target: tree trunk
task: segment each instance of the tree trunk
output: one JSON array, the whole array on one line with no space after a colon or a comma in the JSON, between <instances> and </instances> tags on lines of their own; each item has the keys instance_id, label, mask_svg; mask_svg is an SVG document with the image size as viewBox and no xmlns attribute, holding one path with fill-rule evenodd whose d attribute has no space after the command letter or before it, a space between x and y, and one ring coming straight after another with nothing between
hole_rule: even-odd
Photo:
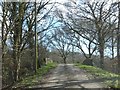
<instances>
[{"instance_id":1,"label":"tree trunk","mask_svg":"<svg viewBox=\"0 0 120 90\"><path fill-rule=\"evenodd\" d=\"M101 19L96 25L96 27L98 31L98 39L99 47L98 45L100 57L100 68L102 68L103 70L104 66L104 47L105 41L104 43L105 36L104 35L104 31L101 27Z\"/></svg>"},{"instance_id":2,"label":"tree trunk","mask_svg":"<svg viewBox=\"0 0 120 90\"><path fill-rule=\"evenodd\" d=\"M20 55L18 55L14 57L14 68L15 68L13 72L14 74L14 81L15 81L19 80L20 76L19 78L20 65Z\"/></svg>"},{"instance_id":3,"label":"tree trunk","mask_svg":"<svg viewBox=\"0 0 120 90\"><path fill-rule=\"evenodd\" d=\"M19 12L17 15L16 6L17 8L17 3L13 2L13 21L15 21L15 24L13 30L14 31L13 36L13 42L14 40L13 45L13 52L14 66L15 67L14 74L14 79L16 82L19 78L20 63L20 60L21 51L20 47L21 49L22 39L22 25L24 13L24 10L23 10L25 3L19 3L19 8L18 12Z\"/></svg>"},{"instance_id":4,"label":"tree trunk","mask_svg":"<svg viewBox=\"0 0 120 90\"><path fill-rule=\"evenodd\" d=\"M22 55L18 54L17 61L18 59L18 63L17 67L18 65L17 70L17 74L16 79L19 80L20 78L19 74L20 70L21 63L20 56Z\"/></svg>"},{"instance_id":5,"label":"tree trunk","mask_svg":"<svg viewBox=\"0 0 120 90\"><path fill-rule=\"evenodd\" d=\"M118 16L118 24L117 37L117 54L118 66L118 74L120 74L120 2L118 2L118 9L119 9L118 13L119 11ZM118 78L118 86L120 86L120 80Z\"/></svg>"},{"instance_id":6,"label":"tree trunk","mask_svg":"<svg viewBox=\"0 0 120 90\"><path fill-rule=\"evenodd\" d=\"M63 57L64 63L65 65L66 63L66 57L65 56Z\"/></svg>"},{"instance_id":7,"label":"tree trunk","mask_svg":"<svg viewBox=\"0 0 120 90\"><path fill-rule=\"evenodd\" d=\"M36 8L37 10L36 3L35 1L35 73L37 73L38 65L38 50L37 37L37 29L36 31L37 27L37 13Z\"/></svg>"},{"instance_id":8,"label":"tree trunk","mask_svg":"<svg viewBox=\"0 0 120 90\"><path fill-rule=\"evenodd\" d=\"M118 16L118 24L117 37L117 54L118 66L118 73L120 73L120 2L118 2L118 7L119 11ZM119 84L120 86L120 83Z\"/></svg>"},{"instance_id":9,"label":"tree trunk","mask_svg":"<svg viewBox=\"0 0 120 90\"><path fill-rule=\"evenodd\" d=\"M74 64L74 46L72 46L72 61Z\"/></svg>"},{"instance_id":10,"label":"tree trunk","mask_svg":"<svg viewBox=\"0 0 120 90\"><path fill-rule=\"evenodd\" d=\"M93 62L92 58L91 58L93 53L91 53L91 44L92 42L90 40L88 48L89 56L85 55L84 55L86 58L83 62L84 65L88 65L93 66Z\"/></svg>"},{"instance_id":11,"label":"tree trunk","mask_svg":"<svg viewBox=\"0 0 120 90\"><path fill-rule=\"evenodd\" d=\"M2 28L2 73L4 73L4 59L5 51L5 47L4 34L4 26L5 18L4 14L5 10L5 4L4 2L3 11L3 15Z\"/></svg>"},{"instance_id":12,"label":"tree trunk","mask_svg":"<svg viewBox=\"0 0 120 90\"><path fill-rule=\"evenodd\" d=\"M114 59L114 39L113 30L112 33L112 59Z\"/></svg>"},{"instance_id":13,"label":"tree trunk","mask_svg":"<svg viewBox=\"0 0 120 90\"><path fill-rule=\"evenodd\" d=\"M103 70L104 66L104 41L102 39L99 46L100 59L100 66Z\"/></svg>"},{"instance_id":14,"label":"tree trunk","mask_svg":"<svg viewBox=\"0 0 120 90\"><path fill-rule=\"evenodd\" d=\"M13 63L14 63L14 70L13 70L13 74L14 74L14 81L17 81L17 61L19 61L17 60L17 53L16 53L16 50L13 51ZM15 49L15 48L14 48Z\"/></svg>"}]
</instances>

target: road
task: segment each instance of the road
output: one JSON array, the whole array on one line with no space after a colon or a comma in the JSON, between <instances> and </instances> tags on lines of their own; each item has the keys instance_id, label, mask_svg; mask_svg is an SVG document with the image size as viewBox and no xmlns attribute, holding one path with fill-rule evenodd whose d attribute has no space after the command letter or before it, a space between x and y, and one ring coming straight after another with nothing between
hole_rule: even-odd
<instances>
[{"instance_id":1,"label":"road","mask_svg":"<svg viewBox=\"0 0 120 90\"><path fill-rule=\"evenodd\" d=\"M88 76L90 75L88 74L83 70L80 69L76 67L72 64L59 64L56 68L51 71L48 75L44 76L44 77L39 85L36 85L30 88L40 88L42 89L47 88L51 89L49 88L105 88L105 86L101 83L103 82L94 79L90 79Z\"/></svg>"}]
</instances>

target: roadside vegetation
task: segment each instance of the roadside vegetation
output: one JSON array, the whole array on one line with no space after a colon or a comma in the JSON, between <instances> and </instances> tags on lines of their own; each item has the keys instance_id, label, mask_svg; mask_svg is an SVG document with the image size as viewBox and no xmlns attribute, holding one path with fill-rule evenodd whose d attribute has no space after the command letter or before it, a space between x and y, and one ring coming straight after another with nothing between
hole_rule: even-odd
<instances>
[{"instance_id":1,"label":"roadside vegetation","mask_svg":"<svg viewBox=\"0 0 120 90\"><path fill-rule=\"evenodd\" d=\"M40 81L44 75L48 73L51 69L55 68L57 65L56 63L50 63L46 64L46 65L41 67L41 68L37 70L37 73L31 76L28 76L24 78L19 82L14 85L13 88L17 88L21 87L19 88L23 87L35 85L40 82Z\"/></svg>"},{"instance_id":2,"label":"roadside vegetation","mask_svg":"<svg viewBox=\"0 0 120 90\"><path fill-rule=\"evenodd\" d=\"M120 74L120 4L119 0L101 0L103 1L97 0L63 0L47 0L39 0L39 2L24 2L22 2L26 0L16 0L16 2L9 2L9 0L0 0L0 26L1 30L0 39L1 39L0 46L2 65L2 69L0 74L2 82L2 89L11 88L14 84L18 86L28 85L33 85L39 82L44 74L46 74L51 68L55 67L54 63L45 64L50 61L58 63L73 63L77 62L82 63L86 65L93 65L100 67L101 69L93 67L83 66L79 67L85 69L96 77L103 78L107 78L106 82L112 87L116 87L120 86L120 83L118 83L118 79L119 75L104 71L105 70Z\"/></svg>"},{"instance_id":3,"label":"roadside vegetation","mask_svg":"<svg viewBox=\"0 0 120 90\"><path fill-rule=\"evenodd\" d=\"M82 69L91 74L94 78L99 79L103 79L105 85L106 83L108 87L113 88L120 88L119 84L118 86L120 79L120 75L106 71L101 69L97 67L86 65L78 64L76 64L74 65Z\"/></svg>"}]
</instances>

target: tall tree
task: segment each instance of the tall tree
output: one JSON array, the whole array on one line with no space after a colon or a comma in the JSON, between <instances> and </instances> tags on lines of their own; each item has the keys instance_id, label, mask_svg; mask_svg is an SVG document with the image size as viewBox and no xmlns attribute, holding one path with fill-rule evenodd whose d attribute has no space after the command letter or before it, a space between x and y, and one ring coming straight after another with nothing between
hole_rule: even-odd
<instances>
[{"instance_id":1,"label":"tall tree","mask_svg":"<svg viewBox=\"0 0 120 90\"><path fill-rule=\"evenodd\" d=\"M38 46L37 41L37 30L36 32L37 26L37 17L36 4L36 0L35 2L35 71L37 74L38 62L38 49L37 44Z\"/></svg>"},{"instance_id":2,"label":"tall tree","mask_svg":"<svg viewBox=\"0 0 120 90\"><path fill-rule=\"evenodd\" d=\"M95 42L93 43L93 41L95 41L96 35L95 32L91 31L93 28L90 30L90 28L92 24L90 25L90 22L87 22L84 20L84 22L83 21L81 23L79 23L81 26L78 27L81 28L81 30L84 30L84 33L81 34L82 33L76 30L74 27L72 27L68 24L65 25L68 26L68 30L65 31L67 34L69 38L68 39L70 39L72 42L70 43L72 46L79 48L80 50L83 54L86 59L86 60L85 59L83 63L88 65L93 65L93 62L92 62L93 60L92 60L92 56L96 50L97 48L97 46ZM90 30L91 31L91 33L88 33L88 31L87 30ZM75 32L71 32L71 30L75 30ZM86 49L84 50L84 46ZM83 24L84 28L82 27ZM88 51L88 53L86 53ZM87 24L85 25L85 24ZM85 26L87 26L85 27ZM84 36L82 37L82 36ZM83 37L85 37L83 38ZM86 50L88 50L86 51ZM77 22L78 23L78 22Z\"/></svg>"},{"instance_id":3,"label":"tall tree","mask_svg":"<svg viewBox=\"0 0 120 90\"><path fill-rule=\"evenodd\" d=\"M13 16L11 17L14 23L15 23L13 29L12 28L13 32L13 42L14 40L13 45L13 55L14 69L15 67L14 74L14 79L16 82L19 78L20 63L21 51L20 47L21 49L22 40L22 32L23 32L22 28L23 22L25 11L24 11L26 7L26 3L18 3L14 2L10 4L12 4L12 10L13 10L11 15Z\"/></svg>"},{"instance_id":4,"label":"tall tree","mask_svg":"<svg viewBox=\"0 0 120 90\"><path fill-rule=\"evenodd\" d=\"M0 19L2 18L2 49L3 67L8 68L7 69L5 73L4 72L4 77L8 78L8 79L3 79L8 81L10 74L5 74L10 72L14 80L10 80L13 82L14 82L20 79L21 77L21 71L23 67L20 65L23 64L23 60L21 63L21 60L24 59L20 56L24 54L22 53L26 53L26 52L29 48L31 52L32 50L31 56L35 57L34 52L36 51L32 51L35 45L34 40L35 42L35 38L34 38L36 34L37 32L38 38L40 34L42 34L45 30L46 32L49 28L53 28L51 27L56 23L53 23L53 19L47 19L49 18L48 16L52 17L51 14L49 14L52 9L54 5L54 3L51 3L50 0L42 0L38 3L36 3L36 10L35 7L35 3L31 2L1 2L4 4L1 4L2 10L2 15ZM35 22L39 24L36 28L36 33L35 34L34 28L35 30ZM5 54L9 54L7 53L10 53L10 57L8 60L5 55ZM35 63L34 61L31 67L35 69ZM6 53L6 48L5 50L6 46L10 52L8 52ZM5 64L6 62L11 62L7 64L9 65L7 67ZM10 69L13 69L12 72ZM46 6L49 5L49 7ZM36 18L38 19L36 20L35 18ZM37 15L34 14L36 13ZM31 59L30 62L32 61ZM4 68L2 69L5 70ZM34 16L38 16L36 17ZM37 42L39 42L38 40ZM10 65L10 68L9 67Z\"/></svg>"},{"instance_id":5,"label":"tall tree","mask_svg":"<svg viewBox=\"0 0 120 90\"><path fill-rule=\"evenodd\" d=\"M118 13L119 11L118 16L118 24L117 37L117 54L118 64L118 68L120 68L120 2L118 2L118 11L119 9ZM118 73L120 73L120 70L118 69L119 70ZM119 82L119 84L120 84L120 83Z\"/></svg>"},{"instance_id":6,"label":"tall tree","mask_svg":"<svg viewBox=\"0 0 120 90\"><path fill-rule=\"evenodd\" d=\"M95 2L85 1L81 4L76 5L75 3L74 7L73 5L70 5L74 8L69 9L68 11L69 11L67 16L69 19L66 18L65 21L68 25L72 27L72 28L69 29L73 31L76 33L80 32L79 33L79 35L84 38L90 41L95 44L95 42L98 47L99 52L100 56L100 60L101 68L104 68L104 56L105 44L109 39L108 34L110 35L112 30L115 30L110 28L113 27L114 24L116 20L116 18L114 18L111 17L114 17L113 15L113 11L111 10L111 6L110 6L107 8L106 9L107 2L101 2L97 1ZM88 27L88 29L84 29L85 27L84 25L82 28L78 28L82 26L78 23L76 23L78 19L79 20L87 20L91 22L92 22L93 26L93 29L90 30ZM95 32L96 36L95 40L91 40L91 37L87 38L87 34L86 36L84 33L86 30L90 35L92 30L92 32ZM112 21L111 25L109 25L109 17L111 18L112 18Z\"/></svg>"},{"instance_id":7,"label":"tall tree","mask_svg":"<svg viewBox=\"0 0 120 90\"><path fill-rule=\"evenodd\" d=\"M120 2L119 1L117 2L112 3L113 10L115 7L116 10L113 12L118 12L118 17L117 15L118 19L117 17L118 21L118 27L116 32L117 38L117 56L118 64L118 68L120 68ZM118 74L120 71L120 70L118 70ZM117 6L118 9L116 9L116 6Z\"/></svg>"}]
</instances>

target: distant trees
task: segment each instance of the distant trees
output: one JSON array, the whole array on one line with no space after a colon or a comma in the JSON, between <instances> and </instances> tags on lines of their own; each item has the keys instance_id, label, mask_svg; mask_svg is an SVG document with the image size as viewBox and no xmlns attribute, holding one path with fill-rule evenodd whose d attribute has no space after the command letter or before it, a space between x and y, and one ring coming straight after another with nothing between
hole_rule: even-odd
<instances>
[{"instance_id":1,"label":"distant trees","mask_svg":"<svg viewBox=\"0 0 120 90\"><path fill-rule=\"evenodd\" d=\"M67 63L66 60L68 55L69 55L71 47L71 43L70 45L71 41L72 40L68 40L66 39L67 35L66 33L61 30L62 29L57 28L54 32L52 36L54 37L49 41L51 41L52 47L57 49L59 53L62 58L64 63L66 64Z\"/></svg>"}]
</instances>

